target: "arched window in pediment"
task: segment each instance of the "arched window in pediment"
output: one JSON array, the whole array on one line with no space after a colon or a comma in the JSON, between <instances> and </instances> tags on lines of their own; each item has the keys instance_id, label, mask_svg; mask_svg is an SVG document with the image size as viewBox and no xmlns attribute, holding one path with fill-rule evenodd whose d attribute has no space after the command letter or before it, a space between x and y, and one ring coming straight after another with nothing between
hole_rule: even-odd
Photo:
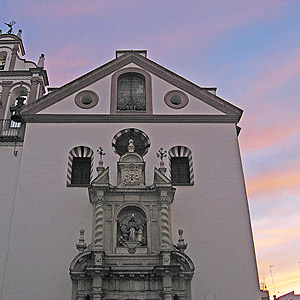
<instances>
[{"instance_id":1,"label":"arched window in pediment","mask_svg":"<svg viewBox=\"0 0 300 300\"><path fill-rule=\"evenodd\" d=\"M141 74L132 72L122 74L118 77L117 88L117 111L139 111L146 112L146 94L145 77Z\"/></svg>"},{"instance_id":2,"label":"arched window in pediment","mask_svg":"<svg viewBox=\"0 0 300 300\"><path fill-rule=\"evenodd\" d=\"M152 114L152 92L151 75L143 69L132 67L122 69L116 72L112 76L111 104L111 114L126 114L131 113Z\"/></svg>"}]
</instances>

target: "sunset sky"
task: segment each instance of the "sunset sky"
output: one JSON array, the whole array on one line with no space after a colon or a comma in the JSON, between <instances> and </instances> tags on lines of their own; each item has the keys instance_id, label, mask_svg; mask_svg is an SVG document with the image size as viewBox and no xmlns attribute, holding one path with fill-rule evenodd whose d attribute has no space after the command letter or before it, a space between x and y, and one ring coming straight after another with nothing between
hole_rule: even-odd
<instances>
[{"instance_id":1,"label":"sunset sky","mask_svg":"<svg viewBox=\"0 0 300 300\"><path fill-rule=\"evenodd\" d=\"M25 59L36 61L41 53L45 53L46 60L45 64L51 86L59 86L113 59L116 49L147 49L149 58L202 87L218 86L217 94L222 98L243 109L244 113L239 126L243 128L239 137L250 207L260 280L265 280L271 296L273 289L269 266L272 265L276 294L280 295L292 291L300 294L300 0L294 0L205 0L147 0L46 0L2 0L0 6L0 28L6 33L7 27L3 22L16 21L14 32L22 29L26 54Z\"/></svg>"}]
</instances>

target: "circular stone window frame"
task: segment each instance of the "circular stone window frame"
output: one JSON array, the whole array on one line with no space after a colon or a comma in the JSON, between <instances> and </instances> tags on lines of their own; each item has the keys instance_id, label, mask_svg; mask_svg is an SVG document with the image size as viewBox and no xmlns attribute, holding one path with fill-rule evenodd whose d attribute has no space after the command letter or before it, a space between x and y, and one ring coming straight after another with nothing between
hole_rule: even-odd
<instances>
[{"instance_id":1,"label":"circular stone window frame","mask_svg":"<svg viewBox=\"0 0 300 300\"><path fill-rule=\"evenodd\" d=\"M179 90L172 90L168 92L167 92L164 97L164 101L166 104L168 106L174 109L181 109L185 107L189 102L189 99L187 95L183 92ZM182 102L179 104L175 104L171 102L171 98L174 96L178 96L182 98Z\"/></svg>"},{"instance_id":2,"label":"circular stone window frame","mask_svg":"<svg viewBox=\"0 0 300 300\"><path fill-rule=\"evenodd\" d=\"M75 96L75 104L79 107L85 109L89 109L94 107L98 104L99 100L99 98L98 94L93 91L89 90L85 90L80 92ZM92 102L88 104L84 104L81 100L81 98L84 96L91 96L92 98Z\"/></svg>"}]
</instances>

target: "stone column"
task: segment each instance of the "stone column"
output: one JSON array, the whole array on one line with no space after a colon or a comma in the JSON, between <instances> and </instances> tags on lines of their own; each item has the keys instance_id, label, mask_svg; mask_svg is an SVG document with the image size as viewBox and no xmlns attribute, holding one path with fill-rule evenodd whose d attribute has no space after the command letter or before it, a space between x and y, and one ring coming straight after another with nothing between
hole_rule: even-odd
<instances>
[{"instance_id":1,"label":"stone column","mask_svg":"<svg viewBox=\"0 0 300 300\"><path fill-rule=\"evenodd\" d=\"M164 273L162 282L163 284L163 294L164 300L172 300L172 278L170 274L165 274Z\"/></svg>"},{"instance_id":2,"label":"stone column","mask_svg":"<svg viewBox=\"0 0 300 300\"><path fill-rule=\"evenodd\" d=\"M101 275L95 275L93 278L93 300L102 300L102 279Z\"/></svg>"},{"instance_id":3,"label":"stone column","mask_svg":"<svg viewBox=\"0 0 300 300\"><path fill-rule=\"evenodd\" d=\"M2 81L1 86L2 84L2 88L3 86L1 96L2 108L0 110L0 119L4 119L5 117L5 112L8 101L9 93L11 86L13 82L14 81Z\"/></svg>"},{"instance_id":4,"label":"stone column","mask_svg":"<svg viewBox=\"0 0 300 300\"><path fill-rule=\"evenodd\" d=\"M31 86L29 96L28 102L27 104L31 103L37 99L37 92L38 88L39 80L38 74L33 74L33 76L31 80Z\"/></svg>"},{"instance_id":5,"label":"stone column","mask_svg":"<svg viewBox=\"0 0 300 300\"><path fill-rule=\"evenodd\" d=\"M9 67L9 71L14 70L17 56L18 48L18 47L16 44L13 48L11 58Z\"/></svg>"},{"instance_id":6,"label":"stone column","mask_svg":"<svg viewBox=\"0 0 300 300\"><path fill-rule=\"evenodd\" d=\"M103 235L104 229L103 231L104 221L104 209L103 207L105 203L105 201L103 197L100 197L102 198L98 198L94 203L95 209L95 213L94 232L94 250L103 250Z\"/></svg>"},{"instance_id":7,"label":"stone column","mask_svg":"<svg viewBox=\"0 0 300 300\"><path fill-rule=\"evenodd\" d=\"M77 298L76 296L77 300L85 300L85 286L84 279L80 279L79 281L78 279L78 287Z\"/></svg>"},{"instance_id":8,"label":"stone column","mask_svg":"<svg viewBox=\"0 0 300 300\"><path fill-rule=\"evenodd\" d=\"M160 200L161 210L160 212L161 216L160 222L161 240L161 249L164 250L170 250L171 248L170 231L169 212L169 206L170 202L167 196L162 196Z\"/></svg>"}]
</instances>

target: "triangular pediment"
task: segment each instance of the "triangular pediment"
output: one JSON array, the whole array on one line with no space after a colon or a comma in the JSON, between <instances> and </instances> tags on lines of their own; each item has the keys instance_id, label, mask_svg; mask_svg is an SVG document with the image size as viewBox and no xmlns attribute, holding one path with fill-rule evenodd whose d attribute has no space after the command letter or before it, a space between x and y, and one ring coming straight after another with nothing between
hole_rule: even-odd
<instances>
[{"instance_id":1,"label":"triangular pediment","mask_svg":"<svg viewBox=\"0 0 300 300\"><path fill-rule=\"evenodd\" d=\"M153 115L132 114L136 121L149 119L154 120L156 116L163 118L167 122L174 122L179 118L184 122L197 122L200 115L202 121L206 121L210 119L214 120L213 116L216 116L215 122L231 122L238 123L243 111L205 89L200 87L139 54L132 51L130 51L82 76L55 90L23 108L21 113L25 121L41 121L46 118L53 121L59 121L59 115L62 117L64 122L92 122L106 122L108 117L113 122L118 120L121 122L129 116L123 116L111 115L110 111L111 85L111 80L112 74L124 68L139 68L152 75L152 81L153 97L153 102L160 101L159 105L154 104ZM97 89L101 92L98 108L86 109L81 109L75 106L74 101L75 95L81 91ZM163 94L169 90L177 90L187 94L190 100L189 105L185 108L181 110L176 110L168 108L163 102Z\"/></svg>"}]
</instances>

